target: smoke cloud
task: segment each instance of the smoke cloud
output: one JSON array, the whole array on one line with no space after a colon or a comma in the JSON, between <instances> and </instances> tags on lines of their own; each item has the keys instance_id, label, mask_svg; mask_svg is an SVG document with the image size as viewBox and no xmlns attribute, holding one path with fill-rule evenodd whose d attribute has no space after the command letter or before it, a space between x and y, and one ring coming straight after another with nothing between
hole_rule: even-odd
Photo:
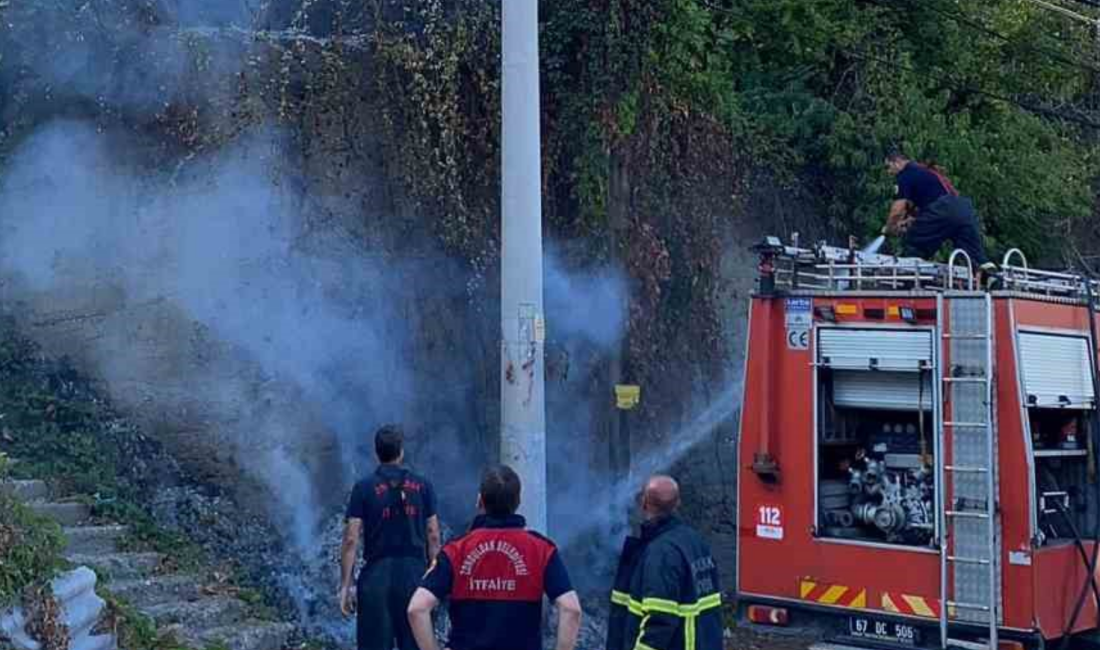
<instances>
[{"instance_id":1,"label":"smoke cloud","mask_svg":"<svg viewBox=\"0 0 1100 650\"><path fill-rule=\"evenodd\" d=\"M0 186L0 262L5 304L27 306L44 337L78 353L99 371L120 403L155 413L157 420L177 423L176 449L207 449L266 485L273 497L269 514L286 533L288 549L304 558L313 556L325 510L346 496L345 490L369 465L363 451L364 434L382 422L434 423L417 410L425 401L417 391L433 384L409 357L415 351L424 315L404 313L418 293L434 291L445 299L465 300L460 288L435 281L454 267L443 260L435 270L357 249L343 237L311 235L305 244L298 200L276 176L280 137L274 132L258 133L208 161L195 176L170 185L162 175L128 172L124 142L81 123L59 122L41 130L16 153ZM468 387L473 371L460 355L447 355L455 362L435 379ZM461 450L447 450L473 422L461 416L451 437L433 441L433 452L463 458ZM468 395L439 390L435 402L467 402Z\"/></svg>"},{"instance_id":2,"label":"smoke cloud","mask_svg":"<svg viewBox=\"0 0 1100 650\"><path fill-rule=\"evenodd\" d=\"M16 152L0 185L0 268L6 305L28 305L42 336L64 349L74 349L106 379L117 401L177 425L176 450L204 449L265 485L273 496L268 513L285 533L287 547L302 563L318 567L325 518L342 501L350 484L372 468L367 434L383 422L406 422L420 451L409 455L440 487L445 518L458 527L469 520L477 475L487 456L476 415L497 388L481 393L473 339L439 313L414 307L421 297L443 303L469 321L476 319L459 264L435 253L430 264L365 250L344 235L309 232L300 199L280 175L286 164L280 132L260 131L202 162L184 177L135 170L128 160L128 139L79 122L60 121L41 129ZM610 397L595 389L600 363L623 336L624 275L612 269L570 274L551 254L545 267L550 336L569 361L559 403L550 405L552 473L563 477L551 497L557 514L554 533L571 544L591 529L593 495L610 493L594 437L594 413L607 408ZM610 563L610 547L596 546L586 551ZM310 585L295 586L304 613Z\"/></svg>"},{"instance_id":3,"label":"smoke cloud","mask_svg":"<svg viewBox=\"0 0 1100 650\"><path fill-rule=\"evenodd\" d=\"M570 566L583 567L573 578L581 589L607 588L617 543L611 539L613 519L607 497L611 491L609 459L610 444L603 430L614 399L607 383L607 362L617 352L625 333L627 278L618 268L589 269L584 273L571 273L564 267L562 251L551 250L544 265L545 310L548 316L548 365L555 371L548 373L547 410L550 533L565 550Z\"/></svg>"}]
</instances>

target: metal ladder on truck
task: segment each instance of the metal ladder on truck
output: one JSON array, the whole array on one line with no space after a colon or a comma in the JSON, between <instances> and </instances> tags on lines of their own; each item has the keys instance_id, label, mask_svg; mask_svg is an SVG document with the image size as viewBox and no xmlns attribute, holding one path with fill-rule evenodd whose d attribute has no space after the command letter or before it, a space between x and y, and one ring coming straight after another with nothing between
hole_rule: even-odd
<instances>
[{"instance_id":1,"label":"metal ladder on truck","mask_svg":"<svg viewBox=\"0 0 1100 650\"><path fill-rule=\"evenodd\" d=\"M942 647L996 650L1002 606L999 528L997 513L997 455L993 379L992 299L988 293L976 289L972 273L969 291L945 292L939 306L940 331L949 364L942 380L942 403L937 466L941 469L937 495L940 535L941 575L940 622ZM959 638L958 633L964 627L982 626L989 630L975 641ZM956 256L966 254L956 250L950 263L953 269ZM944 325L944 302L948 308L946 329Z\"/></svg>"}]
</instances>

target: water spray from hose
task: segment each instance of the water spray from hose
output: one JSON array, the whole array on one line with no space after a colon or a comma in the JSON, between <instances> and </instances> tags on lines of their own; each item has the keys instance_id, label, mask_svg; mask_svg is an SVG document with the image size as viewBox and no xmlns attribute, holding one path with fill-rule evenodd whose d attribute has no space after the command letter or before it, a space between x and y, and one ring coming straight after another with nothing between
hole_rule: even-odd
<instances>
[{"instance_id":1,"label":"water spray from hose","mask_svg":"<svg viewBox=\"0 0 1100 650\"><path fill-rule=\"evenodd\" d=\"M885 243L885 235L880 235L866 246L859 251L863 254L874 254L878 252Z\"/></svg>"}]
</instances>

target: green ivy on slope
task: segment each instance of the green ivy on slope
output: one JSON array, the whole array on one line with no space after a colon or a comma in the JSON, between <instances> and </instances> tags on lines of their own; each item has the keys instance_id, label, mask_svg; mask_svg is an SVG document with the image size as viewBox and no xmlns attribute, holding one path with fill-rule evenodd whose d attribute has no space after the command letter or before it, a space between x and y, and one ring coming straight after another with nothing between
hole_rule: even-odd
<instances>
[{"instance_id":1,"label":"green ivy on slope","mask_svg":"<svg viewBox=\"0 0 1100 650\"><path fill-rule=\"evenodd\" d=\"M61 554L64 544L60 528L56 523L35 514L0 489L0 610L15 604L27 588L51 578L63 565ZM8 459L0 452L0 484L8 475Z\"/></svg>"}]
</instances>

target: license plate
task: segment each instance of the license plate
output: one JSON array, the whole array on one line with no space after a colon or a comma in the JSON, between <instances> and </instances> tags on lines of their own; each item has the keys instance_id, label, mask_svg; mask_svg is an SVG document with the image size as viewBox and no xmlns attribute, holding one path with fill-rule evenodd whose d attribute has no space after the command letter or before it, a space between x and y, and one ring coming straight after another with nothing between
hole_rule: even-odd
<instances>
[{"instance_id":1,"label":"license plate","mask_svg":"<svg viewBox=\"0 0 1100 650\"><path fill-rule=\"evenodd\" d=\"M852 637L857 638L911 646L919 645L921 641L919 629L911 625L880 620L864 617L849 617L849 632Z\"/></svg>"}]
</instances>

